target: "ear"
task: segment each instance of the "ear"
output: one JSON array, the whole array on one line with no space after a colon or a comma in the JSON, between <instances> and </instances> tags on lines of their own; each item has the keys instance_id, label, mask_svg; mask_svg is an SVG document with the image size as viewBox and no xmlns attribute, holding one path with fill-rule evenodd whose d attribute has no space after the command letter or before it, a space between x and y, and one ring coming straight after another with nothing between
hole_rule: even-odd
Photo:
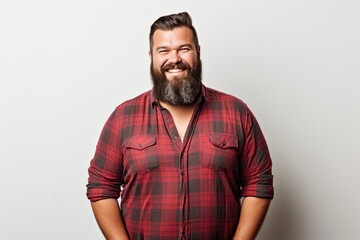
<instances>
[{"instance_id":1,"label":"ear","mask_svg":"<svg viewBox=\"0 0 360 240\"><path fill-rule=\"evenodd\" d=\"M149 56L150 62L152 58L152 54L150 50L149 51L148 54Z\"/></svg>"}]
</instances>

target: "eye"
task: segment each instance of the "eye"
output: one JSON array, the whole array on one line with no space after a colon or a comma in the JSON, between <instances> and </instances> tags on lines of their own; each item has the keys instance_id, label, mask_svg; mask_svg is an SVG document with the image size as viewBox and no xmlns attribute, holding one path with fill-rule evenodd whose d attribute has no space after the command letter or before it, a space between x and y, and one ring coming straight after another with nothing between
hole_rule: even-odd
<instances>
[{"instance_id":1,"label":"eye","mask_svg":"<svg viewBox=\"0 0 360 240\"><path fill-rule=\"evenodd\" d=\"M191 50L189 47L182 47L182 49L181 47L179 51L182 52L187 52Z\"/></svg>"},{"instance_id":2,"label":"eye","mask_svg":"<svg viewBox=\"0 0 360 240\"><path fill-rule=\"evenodd\" d=\"M161 54L165 54L169 52L169 50L165 49L162 49L158 50L158 53Z\"/></svg>"}]
</instances>

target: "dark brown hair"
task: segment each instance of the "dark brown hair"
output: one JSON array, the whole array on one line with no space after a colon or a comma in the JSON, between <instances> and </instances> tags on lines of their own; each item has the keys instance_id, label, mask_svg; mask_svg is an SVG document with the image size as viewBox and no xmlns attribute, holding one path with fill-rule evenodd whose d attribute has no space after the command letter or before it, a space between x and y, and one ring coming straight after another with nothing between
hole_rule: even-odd
<instances>
[{"instance_id":1,"label":"dark brown hair","mask_svg":"<svg viewBox=\"0 0 360 240\"><path fill-rule=\"evenodd\" d=\"M197 49L199 45L198 40L197 33L193 25L192 24L192 20L190 16L187 12L182 12L180 13L163 16L159 18L151 25L149 37L150 49L150 51L152 51L153 39L153 35L155 31L159 29L162 30L171 30L175 28L184 26L189 28L192 31L193 35L193 41Z\"/></svg>"}]
</instances>

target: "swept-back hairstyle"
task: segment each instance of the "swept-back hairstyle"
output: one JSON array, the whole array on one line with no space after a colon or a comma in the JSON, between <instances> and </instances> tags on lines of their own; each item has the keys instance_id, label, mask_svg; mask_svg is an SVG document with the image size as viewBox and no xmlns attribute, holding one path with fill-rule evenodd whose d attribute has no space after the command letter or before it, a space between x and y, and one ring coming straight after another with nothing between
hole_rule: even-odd
<instances>
[{"instance_id":1,"label":"swept-back hairstyle","mask_svg":"<svg viewBox=\"0 0 360 240\"><path fill-rule=\"evenodd\" d=\"M155 31L159 29L162 30L171 30L175 28L184 26L189 28L192 32L193 37L193 41L197 49L199 45L198 40L197 33L193 25L192 24L192 20L190 16L187 12L182 12L180 13L163 16L159 18L151 25L149 37L150 51L151 52L152 52L153 40L153 36Z\"/></svg>"}]
</instances>

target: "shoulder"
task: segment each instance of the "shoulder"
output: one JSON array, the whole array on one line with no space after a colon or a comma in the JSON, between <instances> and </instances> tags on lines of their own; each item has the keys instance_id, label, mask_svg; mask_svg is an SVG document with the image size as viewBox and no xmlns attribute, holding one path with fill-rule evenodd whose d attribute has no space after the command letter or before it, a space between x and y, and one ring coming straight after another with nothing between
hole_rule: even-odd
<instances>
[{"instance_id":1,"label":"shoulder","mask_svg":"<svg viewBox=\"0 0 360 240\"><path fill-rule=\"evenodd\" d=\"M242 112L246 111L245 112L249 111L249 109L247 105L244 101L239 98L235 96L221 91L206 87L204 87L205 89L205 97L209 104L216 107L217 106L220 108L225 109L229 109L237 110Z\"/></svg>"},{"instance_id":2,"label":"shoulder","mask_svg":"<svg viewBox=\"0 0 360 240\"><path fill-rule=\"evenodd\" d=\"M246 105L243 100L233 95L217 90L207 87L205 87L205 94L209 101L222 101L229 102L227 101L234 102L238 102L238 103Z\"/></svg>"},{"instance_id":3,"label":"shoulder","mask_svg":"<svg viewBox=\"0 0 360 240\"><path fill-rule=\"evenodd\" d=\"M149 89L149 91L142 93L139 95L131 99L129 99L123 102L116 107L111 114L108 120L109 121L115 123L116 125L130 121L140 113L145 112L144 109L147 108L151 108L152 104L151 103L152 99L151 92Z\"/></svg>"},{"instance_id":4,"label":"shoulder","mask_svg":"<svg viewBox=\"0 0 360 240\"><path fill-rule=\"evenodd\" d=\"M129 114L134 113L140 109L141 108L145 108L152 105L152 95L151 90L149 90L131 99L129 99L125 101L116 107L114 112L117 114L123 115L124 114Z\"/></svg>"}]
</instances>

